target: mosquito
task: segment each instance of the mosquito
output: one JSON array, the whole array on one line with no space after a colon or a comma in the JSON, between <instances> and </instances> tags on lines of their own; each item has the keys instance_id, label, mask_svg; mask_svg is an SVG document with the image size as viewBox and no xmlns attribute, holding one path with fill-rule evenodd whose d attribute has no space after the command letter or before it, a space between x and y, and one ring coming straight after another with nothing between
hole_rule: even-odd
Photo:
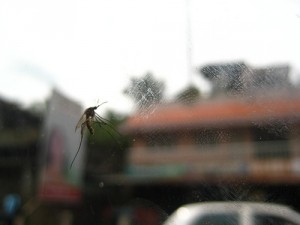
<instances>
[{"instance_id":1,"label":"mosquito","mask_svg":"<svg viewBox=\"0 0 300 225\"><path fill-rule=\"evenodd\" d=\"M81 128L81 137L79 146L75 155L70 165L70 170L78 154L81 147L82 142L85 130L88 129L91 135L94 135L94 129L92 126L93 124L97 124L105 130L118 144L120 147L120 143L114 137L111 132L104 128L104 126L107 126L120 136L122 135L116 130L114 128L110 121L102 117L95 112L96 108L108 102L104 102L99 105L92 107L87 108L84 112L82 116L80 118L75 128L75 133L77 129Z\"/></svg>"}]
</instances>

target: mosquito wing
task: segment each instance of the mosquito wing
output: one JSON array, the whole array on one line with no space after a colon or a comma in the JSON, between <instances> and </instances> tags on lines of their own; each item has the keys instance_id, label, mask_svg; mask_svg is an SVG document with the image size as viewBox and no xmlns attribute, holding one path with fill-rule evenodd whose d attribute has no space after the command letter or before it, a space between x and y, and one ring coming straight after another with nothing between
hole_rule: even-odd
<instances>
[{"instance_id":1,"label":"mosquito wing","mask_svg":"<svg viewBox=\"0 0 300 225\"><path fill-rule=\"evenodd\" d=\"M86 120L86 114L84 113L79 120L75 128L75 133L76 131L76 130L82 126L82 125Z\"/></svg>"}]
</instances>

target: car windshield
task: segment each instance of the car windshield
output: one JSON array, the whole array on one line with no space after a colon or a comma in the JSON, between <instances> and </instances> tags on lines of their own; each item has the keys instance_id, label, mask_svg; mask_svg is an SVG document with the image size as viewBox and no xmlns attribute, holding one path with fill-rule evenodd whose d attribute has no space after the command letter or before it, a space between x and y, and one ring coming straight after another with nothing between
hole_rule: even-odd
<instances>
[{"instance_id":1,"label":"car windshield","mask_svg":"<svg viewBox=\"0 0 300 225\"><path fill-rule=\"evenodd\" d=\"M0 224L20 224L33 225L46 224L159 225L168 219L173 212L185 205L200 203L241 201L247 204L251 202L279 204L300 212L300 116L300 2L296 0L122 0L56 0L48 1L26 0L0 1L0 220ZM256 221L260 225L269 219L263 218L252 220L249 213L237 220L230 217L229 223L242 224L246 221ZM214 216L209 215L205 218L199 217L199 224L207 223L220 224L224 220L222 215ZM185 221L193 221L190 214Z\"/></svg>"}]
</instances>

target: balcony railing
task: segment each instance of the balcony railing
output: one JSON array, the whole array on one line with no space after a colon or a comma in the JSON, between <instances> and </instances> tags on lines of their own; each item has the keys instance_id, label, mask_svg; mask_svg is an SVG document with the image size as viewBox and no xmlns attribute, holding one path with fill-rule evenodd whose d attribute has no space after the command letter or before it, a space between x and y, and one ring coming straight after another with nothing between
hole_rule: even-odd
<instances>
[{"instance_id":1,"label":"balcony railing","mask_svg":"<svg viewBox=\"0 0 300 225\"><path fill-rule=\"evenodd\" d=\"M292 147L287 141L270 141L266 142L230 143L215 144L211 145L192 145L154 147L132 148L130 150L128 162L132 173L141 175L144 173L151 174L153 170L156 175L169 175L188 176L200 177L229 176L239 176L248 177L256 179L267 179L271 177L273 179L287 179L294 180L295 176L300 178L300 169L295 166L299 160L295 157L298 149ZM173 173L170 171L176 171Z\"/></svg>"},{"instance_id":2,"label":"balcony railing","mask_svg":"<svg viewBox=\"0 0 300 225\"><path fill-rule=\"evenodd\" d=\"M289 159L293 154L294 151L290 146L288 141L267 141L269 142L227 143L204 145L192 145L170 146L143 147L137 148L131 148L129 151L129 159L131 163L146 164L166 163L167 162L171 163L184 162L210 162L212 163L224 161L242 161L259 160L263 159L268 160L275 159Z\"/></svg>"}]
</instances>

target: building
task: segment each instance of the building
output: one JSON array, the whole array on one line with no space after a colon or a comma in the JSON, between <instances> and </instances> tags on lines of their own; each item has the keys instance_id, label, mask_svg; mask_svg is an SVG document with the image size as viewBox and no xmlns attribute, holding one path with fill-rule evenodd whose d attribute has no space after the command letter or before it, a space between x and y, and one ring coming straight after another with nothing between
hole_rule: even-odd
<instances>
[{"instance_id":1,"label":"building","mask_svg":"<svg viewBox=\"0 0 300 225\"><path fill-rule=\"evenodd\" d=\"M182 105L178 104L163 106L156 109L154 113L146 117L137 115L130 118L123 127L123 131L134 138L133 145L129 151L127 176L140 182L144 179L160 182L214 182L216 177L226 180L239 179L252 183L300 183L300 151L299 147L300 141L300 95L292 95L273 98L264 98L254 101L236 98L219 101L204 102L193 105Z\"/></svg>"},{"instance_id":2,"label":"building","mask_svg":"<svg viewBox=\"0 0 300 225\"><path fill-rule=\"evenodd\" d=\"M38 144L39 133L41 122L40 117L28 111L23 109L16 104L5 101L1 99L0 102L0 181L1 185L0 192L0 200L2 203L0 210L0 223L11 219L19 212L22 205L32 199L35 194L37 170Z\"/></svg>"}]
</instances>

